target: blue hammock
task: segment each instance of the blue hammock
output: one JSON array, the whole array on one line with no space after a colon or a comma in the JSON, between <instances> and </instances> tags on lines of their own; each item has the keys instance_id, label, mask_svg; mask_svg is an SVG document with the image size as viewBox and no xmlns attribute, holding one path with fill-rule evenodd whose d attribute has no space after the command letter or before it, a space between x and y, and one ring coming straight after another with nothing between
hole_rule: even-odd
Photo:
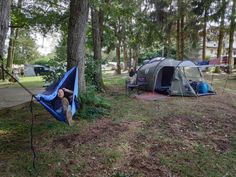
<instances>
[{"instance_id":1,"label":"blue hammock","mask_svg":"<svg viewBox=\"0 0 236 177\"><path fill-rule=\"evenodd\" d=\"M62 88L66 88L73 91L73 96L70 105L72 116L75 114L78 108L78 100L77 102L78 94L78 67L74 67L72 68L64 74L64 76L57 82L48 87L46 91L40 94L38 94L35 96L36 100L44 106L48 112L52 114L57 120L66 122L66 119L64 114L56 111L62 107L62 105L60 101L56 101L60 98L57 97L58 90Z\"/></svg>"}]
</instances>

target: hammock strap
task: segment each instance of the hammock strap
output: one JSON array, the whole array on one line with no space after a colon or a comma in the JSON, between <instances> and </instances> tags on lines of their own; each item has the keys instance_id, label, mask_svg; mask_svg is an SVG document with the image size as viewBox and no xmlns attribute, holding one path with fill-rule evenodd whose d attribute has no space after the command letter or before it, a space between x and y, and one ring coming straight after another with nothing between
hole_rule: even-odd
<instances>
[{"instance_id":1,"label":"hammock strap","mask_svg":"<svg viewBox=\"0 0 236 177\"><path fill-rule=\"evenodd\" d=\"M31 120L30 133L30 142L32 154L32 165L35 172L37 173L37 170L35 165L36 155L36 154L33 143L33 131L34 121L33 106L33 100L34 96L32 94L30 105Z\"/></svg>"}]
</instances>

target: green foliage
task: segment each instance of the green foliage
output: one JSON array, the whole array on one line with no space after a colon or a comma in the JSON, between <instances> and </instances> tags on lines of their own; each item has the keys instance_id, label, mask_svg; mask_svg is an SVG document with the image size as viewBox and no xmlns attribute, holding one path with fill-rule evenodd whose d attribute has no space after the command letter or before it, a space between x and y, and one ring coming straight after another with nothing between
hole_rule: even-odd
<instances>
[{"instance_id":1,"label":"green foliage","mask_svg":"<svg viewBox=\"0 0 236 177\"><path fill-rule=\"evenodd\" d=\"M220 67L215 67L213 71L213 73L221 73L221 71Z\"/></svg>"},{"instance_id":2,"label":"green foliage","mask_svg":"<svg viewBox=\"0 0 236 177\"><path fill-rule=\"evenodd\" d=\"M22 64L31 63L36 60L40 57L39 53L38 53L36 44L34 40L30 35L29 31L27 30L19 30L19 34L20 34L16 43L15 51L14 56L14 63L17 64Z\"/></svg>"},{"instance_id":3,"label":"green foliage","mask_svg":"<svg viewBox=\"0 0 236 177\"><path fill-rule=\"evenodd\" d=\"M212 56L207 55L205 58L206 61L209 61L211 57Z\"/></svg>"},{"instance_id":4,"label":"green foliage","mask_svg":"<svg viewBox=\"0 0 236 177\"><path fill-rule=\"evenodd\" d=\"M52 82L59 80L64 74L66 70L66 66L64 65L63 64L63 63L58 62L53 59L52 59L48 61L47 64L49 66L53 68L55 68L55 72L50 72L44 73L43 78L44 81L47 82L51 83Z\"/></svg>"},{"instance_id":5,"label":"green foliage","mask_svg":"<svg viewBox=\"0 0 236 177\"><path fill-rule=\"evenodd\" d=\"M47 73L43 76L44 81L48 82L52 82L56 80L57 80L62 77L66 70L67 51L67 36L64 34L56 47L56 49L55 56L45 64L51 67L55 68L55 72L51 72Z\"/></svg>"},{"instance_id":6,"label":"green foliage","mask_svg":"<svg viewBox=\"0 0 236 177\"><path fill-rule=\"evenodd\" d=\"M97 65L94 60L92 55L88 54L86 55L85 70L85 75L86 83L89 85L94 85L94 72L96 68ZM104 61L102 58L102 63L105 63L106 62L105 58Z\"/></svg>"},{"instance_id":7,"label":"green foliage","mask_svg":"<svg viewBox=\"0 0 236 177\"><path fill-rule=\"evenodd\" d=\"M87 54L86 59L85 68L86 66L85 71L85 77L87 84L92 85L94 84L94 73L96 65L92 55L88 55Z\"/></svg>"},{"instance_id":8,"label":"green foliage","mask_svg":"<svg viewBox=\"0 0 236 177\"><path fill-rule=\"evenodd\" d=\"M93 86L89 86L87 89L87 91L83 93L80 93L79 100L80 104L80 111L79 113L81 118L92 120L93 120L109 114L110 106L109 101L100 96L96 94L96 88Z\"/></svg>"},{"instance_id":9,"label":"green foliage","mask_svg":"<svg viewBox=\"0 0 236 177\"><path fill-rule=\"evenodd\" d=\"M34 60L34 64L38 65L42 65L46 66L48 63L50 59L48 56L43 56L41 57L35 61Z\"/></svg>"},{"instance_id":10,"label":"green foliage","mask_svg":"<svg viewBox=\"0 0 236 177\"><path fill-rule=\"evenodd\" d=\"M151 59L156 57L160 57L161 55L161 51L152 51L148 52L145 52L140 54L139 57L139 63L141 63L145 60Z\"/></svg>"},{"instance_id":11,"label":"green foliage","mask_svg":"<svg viewBox=\"0 0 236 177\"><path fill-rule=\"evenodd\" d=\"M22 16L17 16L17 12L15 16L17 21L21 21L21 22L25 27L33 29L38 31L44 34L50 31L52 32L59 29L63 31L68 28L67 27L68 21L67 17L69 16L68 11L68 9L69 1L63 0L57 0L47 1L41 0L38 0L34 1L25 1L23 2L21 12Z\"/></svg>"}]
</instances>

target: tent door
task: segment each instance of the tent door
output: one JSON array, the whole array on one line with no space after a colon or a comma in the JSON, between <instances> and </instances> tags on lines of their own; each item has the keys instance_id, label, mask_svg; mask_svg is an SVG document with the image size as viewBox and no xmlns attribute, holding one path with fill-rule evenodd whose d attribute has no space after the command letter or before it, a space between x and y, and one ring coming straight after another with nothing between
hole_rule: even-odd
<instances>
[{"instance_id":1,"label":"tent door","mask_svg":"<svg viewBox=\"0 0 236 177\"><path fill-rule=\"evenodd\" d=\"M154 89L158 92L167 92L171 86L171 84L174 72L175 72L175 67L165 66L167 67L163 67L158 73L156 85L156 89Z\"/></svg>"}]
</instances>

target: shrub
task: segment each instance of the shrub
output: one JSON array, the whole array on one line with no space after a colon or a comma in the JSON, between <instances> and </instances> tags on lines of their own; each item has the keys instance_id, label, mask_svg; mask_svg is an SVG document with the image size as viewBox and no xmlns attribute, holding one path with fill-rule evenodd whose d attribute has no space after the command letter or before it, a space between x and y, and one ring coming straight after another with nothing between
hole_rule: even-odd
<instances>
[{"instance_id":1,"label":"shrub","mask_svg":"<svg viewBox=\"0 0 236 177\"><path fill-rule=\"evenodd\" d=\"M103 115L107 115L109 114L110 106L109 102L104 98L96 94L96 90L95 86L88 86L87 89L87 91L83 93L80 93L79 97L80 107L79 114L81 117L81 118L93 120L94 119L102 117Z\"/></svg>"},{"instance_id":2,"label":"shrub","mask_svg":"<svg viewBox=\"0 0 236 177\"><path fill-rule=\"evenodd\" d=\"M94 83L94 76L95 66L96 68L95 62L92 56L93 55L88 55L86 56L85 71L85 75L86 83L90 85L93 85Z\"/></svg>"},{"instance_id":3,"label":"shrub","mask_svg":"<svg viewBox=\"0 0 236 177\"><path fill-rule=\"evenodd\" d=\"M48 72L43 75L43 80L46 82L53 82L61 78L64 74L66 70L66 67L64 63L55 61L56 60L52 59L48 61L47 65L53 68L54 68L54 72Z\"/></svg>"},{"instance_id":4,"label":"shrub","mask_svg":"<svg viewBox=\"0 0 236 177\"><path fill-rule=\"evenodd\" d=\"M219 66L218 66L214 68L213 73L221 73L221 70Z\"/></svg>"}]
</instances>

